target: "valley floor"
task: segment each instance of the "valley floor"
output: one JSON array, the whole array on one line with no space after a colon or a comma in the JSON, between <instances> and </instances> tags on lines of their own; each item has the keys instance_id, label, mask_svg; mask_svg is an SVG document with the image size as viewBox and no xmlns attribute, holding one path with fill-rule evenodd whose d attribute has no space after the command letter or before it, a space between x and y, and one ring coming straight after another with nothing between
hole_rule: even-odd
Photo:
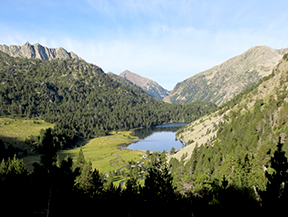
<instances>
[{"instance_id":1,"label":"valley floor","mask_svg":"<svg viewBox=\"0 0 288 217\"><path fill-rule=\"evenodd\" d=\"M124 131L122 132L112 132L107 136L95 138L87 141L81 144L86 161L92 161L92 167L95 168L101 172L106 173L117 170L126 165L127 165L128 161L134 160L135 161L139 161L145 152L119 148L118 145L122 144L131 143L138 138L131 136L131 131ZM80 147L68 150L59 150L57 153L61 162L66 156L69 156L76 160L80 149ZM33 169L32 163L39 162L40 158L39 154L36 155L31 155L23 158L25 164L29 169Z\"/></svg>"}]
</instances>

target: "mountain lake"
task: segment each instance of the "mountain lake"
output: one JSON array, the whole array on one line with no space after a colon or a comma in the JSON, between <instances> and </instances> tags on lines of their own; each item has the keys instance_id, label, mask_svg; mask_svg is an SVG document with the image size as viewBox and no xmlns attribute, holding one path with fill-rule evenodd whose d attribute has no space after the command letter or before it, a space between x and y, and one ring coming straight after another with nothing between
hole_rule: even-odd
<instances>
[{"instance_id":1,"label":"mountain lake","mask_svg":"<svg viewBox=\"0 0 288 217\"><path fill-rule=\"evenodd\" d=\"M176 139L176 131L181 127L187 124L188 123L168 123L170 124L157 125L159 126L149 128L139 129L133 131L133 135L137 136L139 139L139 141L129 144L126 148L134 150L139 150L160 151L162 152L164 150L168 152L170 151L172 147L174 147L176 151L177 150L183 147L185 144L181 142L182 141Z\"/></svg>"}]
</instances>

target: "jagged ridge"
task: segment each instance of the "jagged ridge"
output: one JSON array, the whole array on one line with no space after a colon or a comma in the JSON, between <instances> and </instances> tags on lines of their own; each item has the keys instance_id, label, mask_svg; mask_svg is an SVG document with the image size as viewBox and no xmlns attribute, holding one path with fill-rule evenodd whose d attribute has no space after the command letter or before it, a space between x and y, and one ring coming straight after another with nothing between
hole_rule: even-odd
<instances>
[{"instance_id":1,"label":"jagged ridge","mask_svg":"<svg viewBox=\"0 0 288 217\"><path fill-rule=\"evenodd\" d=\"M13 57L24 57L28 58L45 60L49 60L57 58L62 59L69 59L71 58L80 59L76 54L72 52L68 52L63 48L62 47L58 48L48 48L37 43L33 45L32 45L28 42L27 42L22 46L14 45L8 46L4 44L5 45L0 45L0 51L1 51L8 54Z\"/></svg>"}]
</instances>

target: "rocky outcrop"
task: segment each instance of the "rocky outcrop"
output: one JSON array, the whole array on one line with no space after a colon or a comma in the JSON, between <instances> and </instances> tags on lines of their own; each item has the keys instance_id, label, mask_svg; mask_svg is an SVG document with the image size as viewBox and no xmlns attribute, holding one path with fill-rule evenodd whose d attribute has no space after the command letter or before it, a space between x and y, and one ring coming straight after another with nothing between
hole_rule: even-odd
<instances>
[{"instance_id":1,"label":"rocky outcrop","mask_svg":"<svg viewBox=\"0 0 288 217\"><path fill-rule=\"evenodd\" d=\"M228 101L248 87L258 82L260 78L271 74L272 70L283 56L288 50L288 48L278 50L270 48L266 46L258 46L250 49L244 53L228 60L222 64L200 73L177 84L171 93L162 100L173 103L182 103L196 101L210 101L218 105L221 105Z\"/></svg>"},{"instance_id":2,"label":"rocky outcrop","mask_svg":"<svg viewBox=\"0 0 288 217\"><path fill-rule=\"evenodd\" d=\"M45 60L49 60L57 58L62 59L69 59L71 58L80 59L76 54L72 52L68 52L63 48L62 47L58 48L48 48L41 45L37 43L33 45L32 45L28 42L27 42L22 46L13 45L9 46L5 45L0 45L0 51L1 51L8 54L13 57L23 57L37 59Z\"/></svg>"},{"instance_id":3,"label":"rocky outcrop","mask_svg":"<svg viewBox=\"0 0 288 217\"><path fill-rule=\"evenodd\" d=\"M131 72L127 70L123 72L118 76L125 78L133 83L138 86L142 88L142 89L153 97L161 100L171 92L165 89L160 85L156 82L149 79L141 76L137 74Z\"/></svg>"}]
</instances>

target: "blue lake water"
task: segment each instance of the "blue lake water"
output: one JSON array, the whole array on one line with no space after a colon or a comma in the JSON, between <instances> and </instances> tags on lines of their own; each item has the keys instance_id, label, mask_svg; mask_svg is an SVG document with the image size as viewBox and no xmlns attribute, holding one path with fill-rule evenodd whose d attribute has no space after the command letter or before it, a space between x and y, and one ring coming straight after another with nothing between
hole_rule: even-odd
<instances>
[{"instance_id":1,"label":"blue lake water","mask_svg":"<svg viewBox=\"0 0 288 217\"><path fill-rule=\"evenodd\" d=\"M186 123L169 123L171 124L166 124L157 126L152 128L137 130L133 133L141 139L135 143L131 143L127 148L129 149L138 150L161 151L165 150L169 152L173 146L177 151L180 147L181 149L183 145L179 140L176 140L176 131L182 126L186 125Z\"/></svg>"}]
</instances>

